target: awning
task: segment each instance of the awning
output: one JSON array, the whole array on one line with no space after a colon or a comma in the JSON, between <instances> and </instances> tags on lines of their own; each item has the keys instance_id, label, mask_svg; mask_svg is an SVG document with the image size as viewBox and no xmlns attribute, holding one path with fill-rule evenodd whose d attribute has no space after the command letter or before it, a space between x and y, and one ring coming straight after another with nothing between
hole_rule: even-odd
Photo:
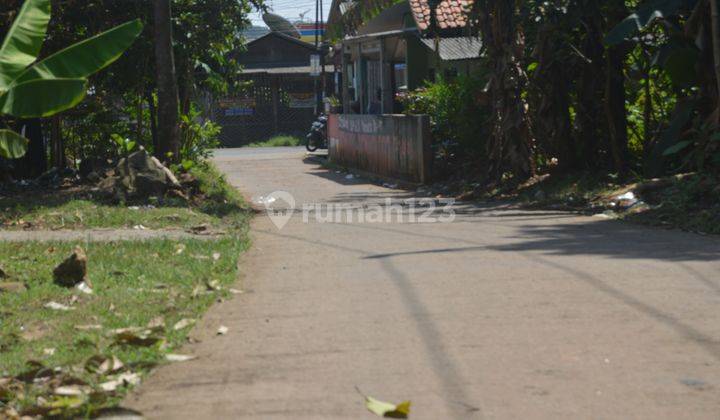
<instances>
[{"instance_id":1,"label":"awning","mask_svg":"<svg viewBox=\"0 0 720 420\"><path fill-rule=\"evenodd\" d=\"M439 38L440 59L447 61L451 61L473 59L479 58L481 50L483 45L481 39L477 37L456 37L452 38ZM431 38L422 38L421 40L430 50L435 51L435 39Z\"/></svg>"},{"instance_id":2,"label":"awning","mask_svg":"<svg viewBox=\"0 0 720 420\"><path fill-rule=\"evenodd\" d=\"M241 75L250 74L294 74L292 75L308 74L309 75L312 70L312 66L300 66L298 67L279 67L269 68L247 69L243 69ZM324 70L328 73L334 73L334 65L326 65Z\"/></svg>"}]
</instances>

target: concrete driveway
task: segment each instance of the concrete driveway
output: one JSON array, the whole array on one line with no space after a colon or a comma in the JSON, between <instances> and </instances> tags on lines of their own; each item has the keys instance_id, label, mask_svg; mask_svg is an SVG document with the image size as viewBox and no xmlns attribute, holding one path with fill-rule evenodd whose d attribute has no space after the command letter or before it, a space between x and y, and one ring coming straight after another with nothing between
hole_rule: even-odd
<instances>
[{"instance_id":1,"label":"concrete driveway","mask_svg":"<svg viewBox=\"0 0 720 420\"><path fill-rule=\"evenodd\" d=\"M720 239L644 228L628 224L552 211L521 211L502 205L458 206L454 223L317 223L314 212L297 212L281 231L263 214L252 225L253 247L243 260L241 286L247 292L215 307L193 333L202 341L184 350L199 356L199 360L162 367L126 403L151 418L372 419L356 389L385 401L412 400L412 419L720 419ZM220 151L214 159L236 187L258 201L279 190L290 192L298 203L344 203L366 211L387 198L404 199L415 194L384 188L322 168L298 149L245 149ZM227 336L213 335L220 324L230 327Z\"/></svg>"}]
</instances>

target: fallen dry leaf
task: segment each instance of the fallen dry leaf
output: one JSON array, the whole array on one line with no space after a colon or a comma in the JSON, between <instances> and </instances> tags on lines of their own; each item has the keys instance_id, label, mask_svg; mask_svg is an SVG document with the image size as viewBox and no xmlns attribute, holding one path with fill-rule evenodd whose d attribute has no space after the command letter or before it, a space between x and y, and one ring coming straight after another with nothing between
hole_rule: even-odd
<instances>
[{"instance_id":1,"label":"fallen dry leaf","mask_svg":"<svg viewBox=\"0 0 720 420\"><path fill-rule=\"evenodd\" d=\"M78 385L69 385L65 386L61 386L54 389L53 392L55 395L62 396L81 396L86 395L92 392L92 388L88 386Z\"/></svg>"},{"instance_id":2,"label":"fallen dry leaf","mask_svg":"<svg viewBox=\"0 0 720 420\"><path fill-rule=\"evenodd\" d=\"M153 319L148 323L147 328L154 330L160 330L165 328L165 321L164 317L160 316Z\"/></svg>"},{"instance_id":3,"label":"fallen dry leaf","mask_svg":"<svg viewBox=\"0 0 720 420\"><path fill-rule=\"evenodd\" d=\"M56 350L55 348L47 348L43 349L43 354L47 356L51 356L55 354Z\"/></svg>"},{"instance_id":4,"label":"fallen dry leaf","mask_svg":"<svg viewBox=\"0 0 720 420\"><path fill-rule=\"evenodd\" d=\"M152 330L142 330L135 328L127 328L113 331L114 344L121 345L127 345L147 347L154 345L163 340L161 337L154 336Z\"/></svg>"},{"instance_id":5,"label":"fallen dry leaf","mask_svg":"<svg viewBox=\"0 0 720 420\"><path fill-rule=\"evenodd\" d=\"M67 311L74 310L74 308L52 301L45 304L44 307L48 309L62 311Z\"/></svg>"},{"instance_id":6,"label":"fallen dry leaf","mask_svg":"<svg viewBox=\"0 0 720 420\"><path fill-rule=\"evenodd\" d=\"M205 285L208 291L221 291L222 289L221 285L220 285L219 281L215 280L211 280L213 281L205 281Z\"/></svg>"},{"instance_id":7,"label":"fallen dry leaf","mask_svg":"<svg viewBox=\"0 0 720 420\"><path fill-rule=\"evenodd\" d=\"M393 404L381 401L369 396L364 395L357 386L356 389L365 399L367 409L372 413L380 417L389 418L394 418L407 419L409 415L411 403L410 401L406 401L399 404Z\"/></svg>"},{"instance_id":8,"label":"fallen dry leaf","mask_svg":"<svg viewBox=\"0 0 720 420\"><path fill-rule=\"evenodd\" d=\"M87 402L87 395L75 396L65 396L55 395L48 401L47 401L39 397L37 406L32 406L22 411L22 416L37 417L55 417L64 412L77 409Z\"/></svg>"},{"instance_id":9,"label":"fallen dry leaf","mask_svg":"<svg viewBox=\"0 0 720 420\"><path fill-rule=\"evenodd\" d=\"M212 254L212 257L214 261L217 261L221 258L221 254L217 252L216 252Z\"/></svg>"},{"instance_id":10,"label":"fallen dry leaf","mask_svg":"<svg viewBox=\"0 0 720 420\"><path fill-rule=\"evenodd\" d=\"M186 247L184 244L178 244L175 253L176 255L180 255L181 254L185 251Z\"/></svg>"},{"instance_id":11,"label":"fallen dry leaf","mask_svg":"<svg viewBox=\"0 0 720 420\"><path fill-rule=\"evenodd\" d=\"M182 319L175 324L173 328L176 331L178 331L186 328L192 326L195 322L195 320L189 319Z\"/></svg>"},{"instance_id":12,"label":"fallen dry leaf","mask_svg":"<svg viewBox=\"0 0 720 420\"><path fill-rule=\"evenodd\" d=\"M26 370L21 373L15 377L16 380L28 383L31 383L39 379L46 379L51 377L55 374L53 370L44 366L41 362L35 360L31 360L26 363Z\"/></svg>"},{"instance_id":13,"label":"fallen dry leaf","mask_svg":"<svg viewBox=\"0 0 720 420\"><path fill-rule=\"evenodd\" d=\"M232 289L228 289L229 292L235 295L243 294L244 292L241 290L230 288Z\"/></svg>"},{"instance_id":14,"label":"fallen dry leaf","mask_svg":"<svg viewBox=\"0 0 720 420\"><path fill-rule=\"evenodd\" d=\"M168 354L165 359L171 362L184 362L193 360L197 359L197 356L189 355L172 354Z\"/></svg>"},{"instance_id":15,"label":"fallen dry leaf","mask_svg":"<svg viewBox=\"0 0 720 420\"><path fill-rule=\"evenodd\" d=\"M98 330L102 329L102 326L98 324L93 324L95 325L77 325L73 328L79 331L85 331Z\"/></svg>"},{"instance_id":16,"label":"fallen dry leaf","mask_svg":"<svg viewBox=\"0 0 720 420\"><path fill-rule=\"evenodd\" d=\"M92 295L93 293L93 289L85 282L81 282L75 286L76 289L81 292L88 295Z\"/></svg>"},{"instance_id":17,"label":"fallen dry leaf","mask_svg":"<svg viewBox=\"0 0 720 420\"><path fill-rule=\"evenodd\" d=\"M24 393L25 385L19 381L14 378L8 377L0 377L0 403L8 402L12 399L17 395L23 395Z\"/></svg>"},{"instance_id":18,"label":"fallen dry leaf","mask_svg":"<svg viewBox=\"0 0 720 420\"><path fill-rule=\"evenodd\" d=\"M141 412L121 407L112 407L110 408L106 408L99 410L94 415L98 416L93 418L100 420L142 420L145 418Z\"/></svg>"},{"instance_id":19,"label":"fallen dry leaf","mask_svg":"<svg viewBox=\"0 0 720 420\"><path fill-rule=\"evenodd\" d=\"M124 368L124 364L116 356L108 357L100 355L96 355L87 360L85 364L85 368L88 372L104 375L120 372Z\"/></svg>"},{"instance_id":20,"label":"fallen dry leaf","mask_svg":"<svg viewBox=\"0 0 720 420\"><path fill-rule=\"evenodd\" d=\"M205 286L201 286L199 285L194 287L192 292L191 293L191 298L195 299L206 292L207 291Z\"/></svg>"},{"instance_id":21,"label":"fallen dry leaf","mask_svg":"<svg viewBox=\"0 0 720 420\"><path fill-rule=\"evenodd\" d=\"M138 385L140 382L140 376L135 373L125 373L110 381L100 384L100 389L106 392L115 392L118 388L129 385Z\"/></svg>"}]
</instances>

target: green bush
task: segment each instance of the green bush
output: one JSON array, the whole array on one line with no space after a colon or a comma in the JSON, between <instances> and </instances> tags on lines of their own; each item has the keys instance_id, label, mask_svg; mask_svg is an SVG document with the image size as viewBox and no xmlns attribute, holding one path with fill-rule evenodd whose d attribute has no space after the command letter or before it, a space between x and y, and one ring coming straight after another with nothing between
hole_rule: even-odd
<instances>
[{"instance_id":1,"label":"green bush","mask_svg":"<svg viewBox=\"0 0 720 420\"><path fill-rule=\"evenodd\" d=\"M489 115L489 109L481 103L480 98L483 87L486 83L486 78L482 73L469 76L461 76L453 80L442 78L408 94L401 98L407 114L428 114L431 118L431 126L434 144L456 143L460 150L477 155L483 153L485 146L485 140L489 134L487 122Z\"/></svg>"},{"instance_id":2,"label":"green bush","mask_svg":"<svg viewBox=\"0 0 720 420\"><path fill-rule=\"evenodd\" d=\"M181 142L180 157L184 167L188 169L195 164L205 160L209 157L213 149L217 148L220 144L218 137L221 131L221 127L217 124L209 120L205 120L201 117L201 113L194 104L187 115L181 115Z\"/></svg>"},{"instance_id":3,"label":"green bush","mask_svg":"<svg viewBox=\"0 0 720 420\"><path fill-rule=\"evenodd\" d=\"M257 142L249 144L248 147L293 147L302 145L302 140L297 137L289 135L279 135L262 142Z\"/></svg>"}]
</instances>

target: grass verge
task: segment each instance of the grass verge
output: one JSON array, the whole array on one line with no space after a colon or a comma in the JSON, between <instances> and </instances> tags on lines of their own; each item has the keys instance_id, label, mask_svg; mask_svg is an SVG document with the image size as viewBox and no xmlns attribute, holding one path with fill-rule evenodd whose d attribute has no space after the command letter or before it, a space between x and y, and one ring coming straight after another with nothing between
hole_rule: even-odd
<instances>
[{"instance_id":1,"label":"grass verge","mask_svg":"<svg viewBox=\"0 0 720 420\"><path fill-rule=\"evenodd\" d=\"M33 191L13 197L0 198L0 206L3 210L0 219L3 228L8 229L56 230L63 229L116 228L132 228L141 226L150 229L188 229L203 224L218 227L242 227L250 213L249 208L236 191L210 162L191 169L191 173L197 180L197 192L190 200L168 199L159 200L155 199L144 203L113 203L94 192L86 185L67 190Z\"/></svg>"},{"instance_id":2,"label":"grass verge","mask_svg":"<svg viewBox=\"0 0 720 420\"><path fill-rule=\"evenodd\" d=\"M167 363L164 357L186 341L190 326L175 328L180 320L196 320L217 299L229 296L228 288L236 280L238 257L249 245L246 236L235 236L212 241L193 240L102 243L82 244L88 256L88 276L93 285L93 295L55 285L52 279L52 269L72 252L77 243L0 243L0 260L9 278L4 280L24 284L27 289L0 293L0 418L11 410L27 415L72 417L89 416L101 409L118 404L133 381L128 379L145 373L158 364ZM111 360L114 356L121 362L122 368L99 372L88 360ZM71 309L59 310L47 307L53 302ZM114 390L107 391L107 383L121 381ZM122 341L121 334L130 339Z\"/></svg>"},{"instance_id":3,"label":"grass verge","mask_svg":"<svg viewBox=\"0 0 720 420\"><path fill-rule=\"evenodd\" d=\"M687 174L652 180L639 179L632 183L619 183L611 176L582 173L556 177L548 176L517 190L515 195L525 204L532 207L574 210L589 214L603 213L609 217L621 219L644 225L678 229L704 234L720 234L720 194L719 179L712 175ZM627 207L623 207L623 202L620 198L629 193L634 196Z\"/></svg>"},{"instance_id":4,"label":"grass verge","mask_svg":"<svg viewBox=\"0 0 720 420\"><path fill-rule=\"evenodd\" d=\"M216 239L152 240L137 242L82 243L76 242L44 242L0 243L0 390L0 418L21 416L70 418L89 417L120 402L128 389L153 367L168 362L167 356L185 343L191 326L215 300L229 297L236 277L239 255L248 247L247 226L252 213L239 194L210 163L191 169L195 179L190 200L165 199L148 203L114 204L94 195L91 187L79 185L42 191L29 189L13 197L0 199L4 228L46 229L127 228L139 225L155 229L183 229L202 223L220 227L228 234ZM77 244L85 249L88 259L88 276L93 288L92 294L55 285L52 278L52 269L69 256Z\"/></svg>"},{"instance_id":5,"label":"grass verge","mask_svg":"<svg viewBox=\"0 0 720 420\"><path fill-rule=\"evenodd\" d=\"M246 147L294 147L302 145L302 140L297 137L284 135L282 136L277 136L265 141L261 142L251 143Z\"/></svg>"}]
</instances>

